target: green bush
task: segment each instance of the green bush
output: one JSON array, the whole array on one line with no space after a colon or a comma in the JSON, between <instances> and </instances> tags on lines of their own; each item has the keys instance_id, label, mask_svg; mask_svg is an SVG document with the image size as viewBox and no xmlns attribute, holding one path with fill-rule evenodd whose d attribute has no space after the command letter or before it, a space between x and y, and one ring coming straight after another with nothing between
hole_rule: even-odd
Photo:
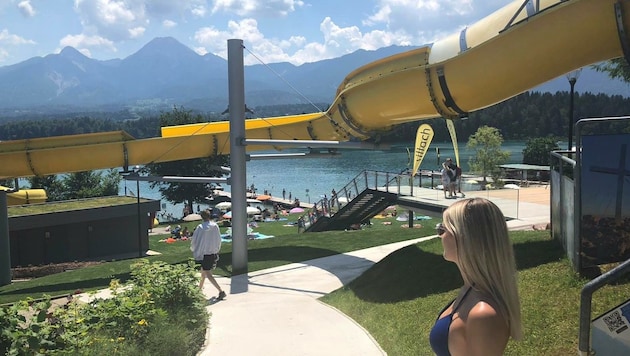
<instances>
[{"instance_id":1,"label":"green bush","mask_svg":"<svg viewBox=\"0 0 630 356\"><path fill-rule=\"evenodd\" d=\"M112 355L196 354L203 343L208 317L205 298L199 288L194 263L170 265L160 261L151 264L146 260L141 260L131 266L132 279L128 285L121 285L117 279L110 282L111 297L84 303L72 298L63 306L50 311L51 303L49 299L36 303L25 301L0 309L0 350L9 355L35 354Z\"/></svg>"},{"instance_id":2,"label":"green bush","mask_svg":"<svg viewBox=\"0 0 630 356\"><path fill-rule=\"evenodd\" d=\"M36 354L49 349L55 349L63 346L62 341L58 337L58 326L49 322L49 315L48 311L51 305L50 299L39 302L34 302L31 300L25 300L17 303L9 307L0 308L0 350L3 355L13 355Z\"/></svg>"}]
</instances>

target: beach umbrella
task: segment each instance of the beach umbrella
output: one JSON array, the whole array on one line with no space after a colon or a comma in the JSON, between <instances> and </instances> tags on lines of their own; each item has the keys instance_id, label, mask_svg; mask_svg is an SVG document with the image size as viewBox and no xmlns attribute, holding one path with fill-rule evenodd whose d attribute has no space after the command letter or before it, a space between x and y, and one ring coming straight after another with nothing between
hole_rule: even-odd
<instances>
[{"instance_id":1,"label":"beach umbrella","mask_svg":"<svg viewBox=\"0 0 630 356\"><path fill-rule=\"evenodd\" d=\"M504 187L506 189L520 189L520 187L518 185L514 184L505 184Z\"/></svg>"},{"instance_id":2,"label":"beach umbrella","mask_svg":"<svg viewBox=\"0 0 630 356\"><path fill-rule=\"evenodd\" d=\"M249 215L256 215L261 213L262 212L258 209L253 207L247 207L246 209L246 213ZM225 213L222 217L226 219L231 219L232 217L232 211L228 211L230 212Z\"/></svg>"},{"instance_id":3,"label":"beach umbrella","mask_svg":"<svg viewBox=\"0 0 630 356\"><path fill-rule=\"evenodd\" d=\"M183 220L184 221L189 221L187 222L193 221L197 221L202 220L202 218L200 214L194 213L193 214L189 214L184 217Z\"/></svg>"},{"instance_id":4,"label":"beach umbrella","mask_svg":"<svg viewBox=\"0 0 630 356\"><path fill-rule=\"evenodd\" d=\"M468 179L470 180L466 180L466 183L471 184L476 184L480 183L478 181L473 179Z\"/></svg>"},{"instance_id":5,"label":"beach umbrella","mask_svg":"<svg viewBox=\"0 0 630 356\"><path fill-rule=\"evenodd\" d=\"M292 214L293 213L300 213L304 212L304 209L299 207L295 207L293 208L288 212Z\"/></svg>"},{"instance_id":6,"label":"beach umbrella","mask_svg":"<svg viewBox=\"0 0 630 356\"><path fill-rule=\"evenodd\" d=\"M231 202L223 202L216 204L215 207L221 210L223 210L231 208L232 204Z\"/></svg>"},{"instance_id":7,"label":"beach umbrella","mask_svg":"<svg viewBox=\"0 0 630 356\"><path fill-rule=\"evenodd\" d=\"M272 198L270 195L259 195L255 198L260 201L264 201L268 200Z\"/></svg>"},{"instance_id":8,"label":"beach umbrella","mask_svg":"<svg viewBox=\"0 0 630 356\"><path fill-rule=\"evenodd\" d=\"M260 209L253 207L247 207L246 210L247 214L250 215L256 215L261 213Z\"/></svg>"}]
</instances>

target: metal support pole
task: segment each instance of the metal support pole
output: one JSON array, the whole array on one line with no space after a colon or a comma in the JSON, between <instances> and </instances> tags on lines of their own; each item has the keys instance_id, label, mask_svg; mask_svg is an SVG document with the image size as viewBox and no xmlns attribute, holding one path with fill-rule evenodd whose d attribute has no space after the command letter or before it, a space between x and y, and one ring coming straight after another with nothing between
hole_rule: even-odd
<instances>
[{"instance_id":1,"label":"metal support pole","mask_svg":"<svg viewBox=\"0 0 630 356\"><path fill-rule=\"evenodd\" d=\"M11 272L10 249L9 230L8 221L7 198L7 193L3 189L0 193L0 286L11 284Z\"/></svg>"},{"instance_id":2,"label":"metal support pole","mask_svg":"<svg viewBox=\"0 0 630 356\"><path fill-rule=\"evenodd\" d=\"M137 185L137 216L138 222L137 220L138 230L138 256L141 257L143 256L142 245L142 236L141 219L140 198L140 192L139 181L140 180L136 181Z\"/></svg>"},{"instance_id":3,"label":"metal support pole","mask_svg":"<svg viewBox=\"0 0 630 356\"><path fill-rule=\"evenodd\" d=\"M567 150L572 152L572 143L574 120L574 89L577 78L573 77L569 79L570 87L570 97L569 120L569 127L568 142L568 146Z\"/></svg>"},{"instance_id":4,"label":"metal support pole","mask_svg":"<svg viewBox=\"0 0 630 356\"><path fill-rule=\"evenodd\" d=\"M229 91L230 137L230 154L232 210L232 271L234 275L247 274L248 270L247 239L246 188L246 151L244 143L245 137L245 108L243 44L241 39L229 39L228 44L228 69ZM245 285L243 290L247 292L247 285Z\"/></svg>"},{"instance_id":5,"label":"metal support pole","mask_svg":"<svg viewBox=\"0 0 630 356\"><path fill-rule=\"evenodd\" d=\"M574 88L577 80L581 73L582 69L581 68L571 72L567 74L567 78L569 82L570 86L570 97L569 120L569 124L568 145L568 151L571 152L573 144L573 137L574 115Z\"/></svg>"}]
</instances>

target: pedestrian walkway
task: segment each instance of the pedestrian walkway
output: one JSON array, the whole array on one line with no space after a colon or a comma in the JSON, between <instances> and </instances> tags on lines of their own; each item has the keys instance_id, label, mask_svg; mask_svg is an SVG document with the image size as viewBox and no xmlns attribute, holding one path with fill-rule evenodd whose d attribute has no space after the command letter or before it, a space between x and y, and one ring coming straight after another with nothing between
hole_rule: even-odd
<instances>
[{"instance_id":1,"label":"pedestrian walkway","mask_svg":"<svg viewBox=\"0 0 630 356\"><path fill-rule=\"evenodd\" d=\"M321 302L319 298L340 288L359 276L374 264L393 252L406 246L437 237L425 237L277 267L230 278L216 277L218 282L228 294L226 299L209 305L208 310L211 315L205 346L200 355L262 355L299 355L303 356L318 355L358 355L365 356L386 354L366 330L340 311ZM549 205L542 203L521 210L520 218L508 221L509 230L530 230L537 226L545 226L549 221ZM204 284L204 293L210 298L217 295L217 291L208 283Z\"/></svg>"},{"instance_id":2,"label":"pedestrian walkway","mask_svg":"<svg viewBox=\"0 0 630 356\"><path fill-rule=\"evenodd\" d=\"M226 299L207 306L211 317L205 348L200 355L303 355L358 355L365 356L386 354L365 329L338 310L323 303L317 299L350 282L387 255L405 246L436 237L432 236L385 245L277 267L230 278L216 277L217 281L228 294ZM218 291L207 282L204 286L204 292L208 297L215 296Z\"/></svg>"}]
</instances>

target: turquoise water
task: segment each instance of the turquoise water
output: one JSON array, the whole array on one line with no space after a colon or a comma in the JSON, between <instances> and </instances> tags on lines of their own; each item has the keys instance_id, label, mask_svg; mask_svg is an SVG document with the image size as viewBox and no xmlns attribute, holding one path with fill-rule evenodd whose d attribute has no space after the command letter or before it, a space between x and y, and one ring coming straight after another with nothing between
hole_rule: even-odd
<instances>
[{"instance_id":1,"label":"turquoise water","mask_svg":"<svg viewBox=\"0 0 630 356\"><path fill-rule=\"evenodd\" d=\"M265 190L273 196L282 196L282 190L286 190L286 198L297 198L305 202L315 202L325 195L330 196L332 188L338 191L364 170L369 170L398 173L410 167L409 157L407 151L407 147L413 153L413 143L401 143L393 146L391 150L384 151L372 150L341 150L339 155L284 159L254 160L247 163L246 169L248 186L255 185L258 194L262 194ZM433 142L421 165L421 170L438 170L439 166L437 148L439 148L439 163L450 157L455 158L452 143L437 143ZM521 141L504 142L502 149L511 153L508 163L521 163L525 142ZM149 189L149 182L140 182L140 196L155 199L161 199L161 195L157 189ZM173 205L169 202L162 200L162 211L169 213L176 217L182 217L183 204ZM460 162L464 172L469 171L468 161L474 153L465 149L465 143L460 143ZM136 193L136 183L122 181L119 194L124 195L126 183L127 190ZM304 150L291 149L282 152L304 152ZM230 191L230 186L224 186L225 191ZM200 208L205 209L207 205L200 204Z\"/></svg>"}]
</instances>

